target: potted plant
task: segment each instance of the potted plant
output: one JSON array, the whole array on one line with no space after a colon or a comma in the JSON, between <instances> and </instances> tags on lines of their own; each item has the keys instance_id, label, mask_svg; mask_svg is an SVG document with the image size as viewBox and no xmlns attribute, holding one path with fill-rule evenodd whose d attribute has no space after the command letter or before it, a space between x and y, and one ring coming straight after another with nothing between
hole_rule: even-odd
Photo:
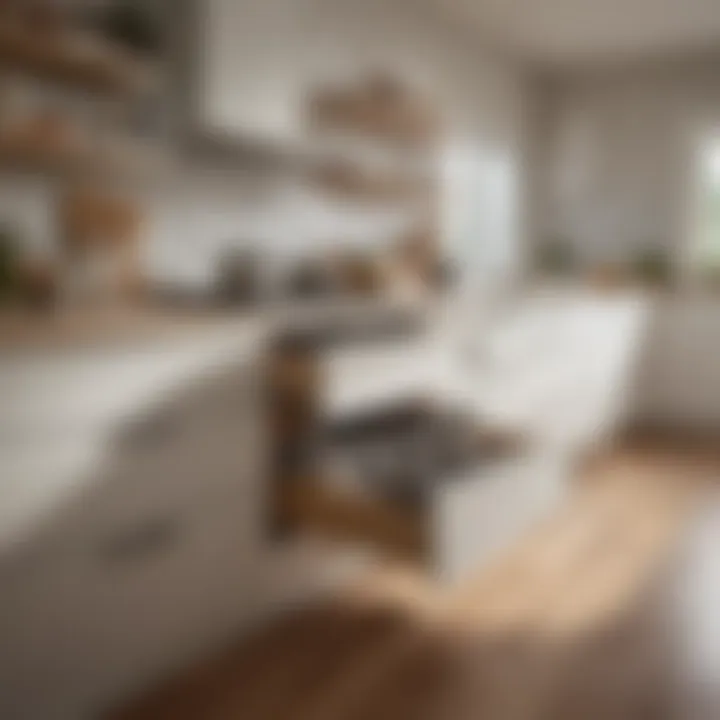
<instances>
[{"instance_id":1,"label":"potted plant","mask_svg":"<svg viewBox=\"0 0 720 720\"><path fill-rule=\"evenodd\" d=\"M667 252L661 249L651 248L642 251L637 255L633 264L633 273L636 278L644 284L654 288L666 288L671 284L673 272L672 271L672 264Z\"/></svg>"},{"instance_id":2,"label":"potted plant","mask_svg":"<svg viewBox=\"0 0 720 720\"><path fill-rule=\"evenodd\" d=\"M574 251L570 243L563 239L557 238L545 242L538 250L536 257L536 266L542 275L551 278L568 278L577 270L577 263Z\"/></svg>"},{"instance_id":3,"label":"potted plant","mask_svg":"<svg viewBox=\"0 0 720 720\"><path fill-rule=\"evenodd\" d=\"M140 55L149 56L154 56L159 53L162 42L162 33L158 20L143 0L116 0L100 11L96 24L99 30L111 41Z\"/></svg>"},{"instance_id":4,"label":"potted plant","mask_svg":"<svg viewBox=\"0 0 720 720\"><path fill-rule=\"evenodd\" d=\"M699 273L699 277L702 287L712 294L716 294L720 293L720 262L713 262L705 265Z\"/></svg>"}]
</instances>

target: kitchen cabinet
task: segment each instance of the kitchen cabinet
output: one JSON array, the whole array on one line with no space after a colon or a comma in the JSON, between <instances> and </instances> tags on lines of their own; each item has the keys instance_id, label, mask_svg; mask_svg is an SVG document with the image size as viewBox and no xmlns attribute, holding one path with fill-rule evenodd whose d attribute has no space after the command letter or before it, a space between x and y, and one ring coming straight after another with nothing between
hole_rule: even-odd
<instances>
[{"instance_id":1,"label":"kitchen cabinet","mask_svg":"<svg viewBox=\"0 0 720 720\"><path fill-rule=\"evenodd\" d=\"M110 702L169 671L251 621L263 609L262 578L268 571L263 522L262 465L264 461L258 356L262 335L255 322L241 320L174 338L124 342L118 346L8 351L0 357L0 568L0 687L1 717L77 718L94 716ZM41 682L42 693L31 691Z\"/></svg>"},{"instance_id":2,"label":"kitchen cabinet","mask_svg":"<svg viewBox=\"0 0 720 720\"><path fill-rule=\"evenodd\" d=\"M210 0L206 5L200 32L199 59L200 68L199 82L200 120L205 130L231 134L248 140L286 142L298 140L302 134L303 94L309 81L308 50L312 41L306 13L308 3L291 0L270 0L260 3L243 0Z\"/></svg>"},{"instance_id":3,"label":"kitchen cabinet","mask_svg":"<svg viewBox=\"0 0 720 720\"><path fill-rule=\"evenodd\" d=\"M720 354L720 300L712 295L700 296L671 294L657 297L652 304L651 320L642 351L642 372L638 374L636 409L638 422L642 424L703 429L712 429L720 423L720 364L717 359Z\"/></svg>"}]
</instances>

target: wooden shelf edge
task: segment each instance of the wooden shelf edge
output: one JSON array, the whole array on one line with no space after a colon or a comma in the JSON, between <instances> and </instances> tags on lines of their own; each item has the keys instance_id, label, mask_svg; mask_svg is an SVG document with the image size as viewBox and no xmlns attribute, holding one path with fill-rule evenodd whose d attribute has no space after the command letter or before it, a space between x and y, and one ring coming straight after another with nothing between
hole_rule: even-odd
<instances>
[{"instance_id":1,"label":"wooden shelf edge","mask_svg":"<svg viewBox=\"0 0 720 720\"><path fill-rule=\"evenodd\" d=\"M7 70L84 89L91 92L99 92L114 95L130 95L139 90L139 63L121 56L120 52L108 47L106 53L94 56L79 52L66 41L49 42L44 39L36 38L9 25L0 23L0 64Z\"/></svg>"}]
</instances>

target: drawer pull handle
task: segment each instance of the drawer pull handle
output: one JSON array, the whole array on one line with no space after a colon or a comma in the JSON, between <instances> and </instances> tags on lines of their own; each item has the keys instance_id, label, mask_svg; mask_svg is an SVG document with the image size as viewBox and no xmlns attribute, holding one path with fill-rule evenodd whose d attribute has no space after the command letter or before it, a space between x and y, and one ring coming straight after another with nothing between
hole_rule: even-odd
<instances>
[{"instance_id":1,"label":"drawer pull handle","mask_svg":"<svg viewBox=\"0 0 720 720\"><path fill-rule=\"evenodd\" d=\"M101 546L101 555L104 561L114 564L121 563L138 562L165 551L177 542L180 532L180 525L174 517L162 517L148 520L137 524L126 530L120 531L103 542Z\"/></svg>"},{"instance_id":2,"label":"drawer pull handle","mask_svg":"<svg viewBox=\"0 0 720 720\"><path fill-rule=\"evenodd\" d=\"M177 436L180 426L178 414L172 414L152 415L133 422L126 430L121 441L124 449L143 449L158 446Z\"/></svg>"}]
</instances>

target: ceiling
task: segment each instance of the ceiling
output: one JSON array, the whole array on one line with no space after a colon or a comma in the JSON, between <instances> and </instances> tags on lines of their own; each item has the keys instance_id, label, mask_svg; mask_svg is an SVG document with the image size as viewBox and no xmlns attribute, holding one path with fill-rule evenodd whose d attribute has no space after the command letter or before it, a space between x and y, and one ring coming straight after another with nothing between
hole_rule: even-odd
<instances>
[{"instance_id":1,"label":"ceiling","mask_svg":"<svg viewBox=\"0 0 720 720\"><path fill-rule=\"evenodd\" d=\"M720 47L720 0L436 0L459 21L472 24L486 39L517 53L531 61L562 66L683 53Z\"/></svg>"}]
</instances>

